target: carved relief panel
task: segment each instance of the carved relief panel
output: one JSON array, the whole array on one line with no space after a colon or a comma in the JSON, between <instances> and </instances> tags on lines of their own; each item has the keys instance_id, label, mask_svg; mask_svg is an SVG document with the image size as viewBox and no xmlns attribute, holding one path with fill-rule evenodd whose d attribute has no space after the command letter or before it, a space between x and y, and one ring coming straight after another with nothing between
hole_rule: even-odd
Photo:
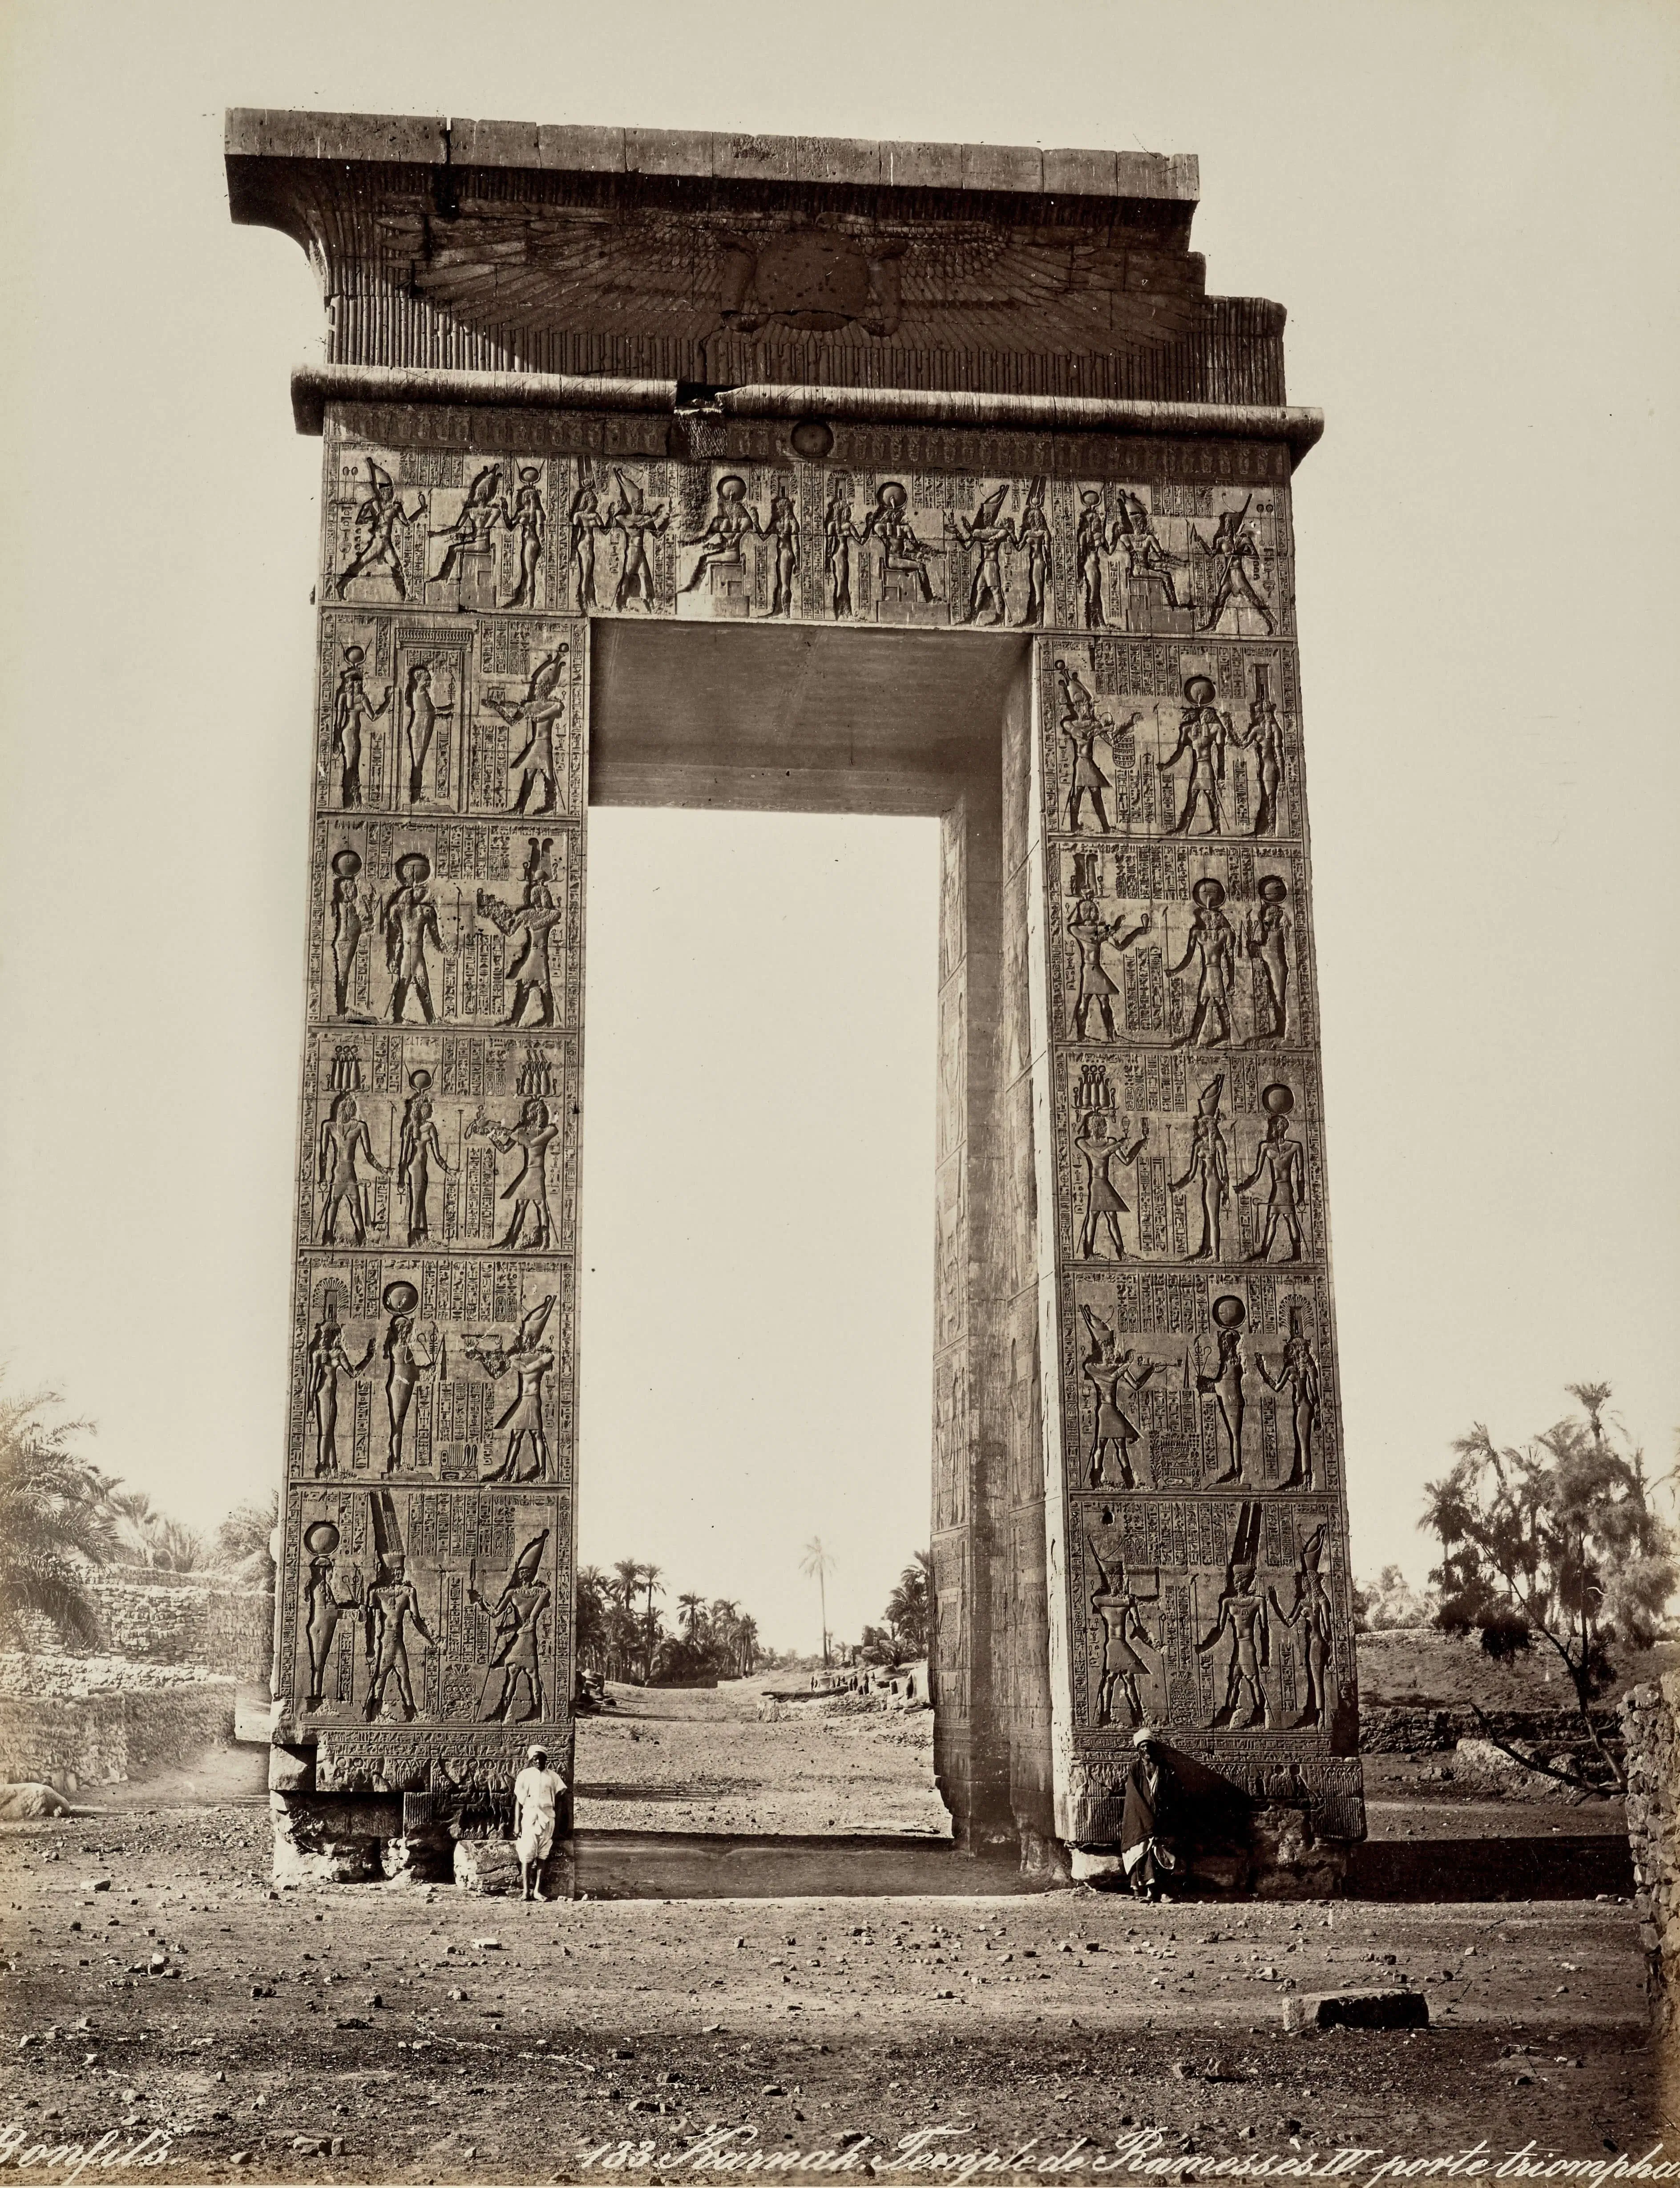
<instances>
[{"instance_id":1,"label":"carved relief panel","mask_svg":"<svg viewBox=\"0 0 1680 2188\"><path fill-rule=\"evenodd\" d=\"M1322 1113L1296 665L1286 643L1289 555L1285 496L1269 491L1226 503L1208 537L1206 493L1169 488L1147 497L1086 489L1077 630L1035 646L1044 885L1042 988L1050 1098L1040 1173L1054 1201L1040 1265L1053 1271L1061 1510L1051 1524L1066 1585L1068 1763L1057 1807L1067 1836L1099 1844L1117 1836L1132 1730L1143 1724L1252 1796L1300 1806L1327 1836L1361 1832L1343 1441L1328 1272Z\"/></svg>"},{"instance_id":2,"label":"carved relief panel","mask_svg":"<svg viewBox=\"0 0 1680 2188\"><path fill-rule=\"evenodd\" d=\"M587 734L587 625L561 615L566 569L549 561L551 465L453 451L369 448L329 437L315 736L312 862L289 1405L285 1545L278 1614L282 1738L314 1745L320 1788L505 1789L536 1727L562 1758L570 1741L578 1156Z\"/></svg>"}]
</instances>

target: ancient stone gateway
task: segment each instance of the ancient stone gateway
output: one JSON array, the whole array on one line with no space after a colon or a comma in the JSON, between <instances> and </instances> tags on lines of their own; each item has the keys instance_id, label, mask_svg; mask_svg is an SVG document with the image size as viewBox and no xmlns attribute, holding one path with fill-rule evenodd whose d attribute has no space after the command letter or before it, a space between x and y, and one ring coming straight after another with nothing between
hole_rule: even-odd
<instances>
[{"instance_id":1,"label":"ancient stone gateway","mask_svg":"<svg viewBox=\"0 0 1680 2188\"><path fill-rule=\"evenodd\" d=\"M1321 424L1283 403L1281 307L1208 296L1189 239L1197 166L1184 158L240 112L228 128L233 217L285 229L308 250L328 307L328 362L295 378L297 424L324 441L308 965L273 1782L287 1846L365 1846L489 1813L534 1735L569 1757L583 866L590 804L668 804L939 815L943 835L933 1496L938 1778L963 1844L1095 1874L1113 1867L1135 1725L1159 1726L1214 1832L1204 1874L1235 1889L1333 1876L1362 1824L1294 615L1289 478Z\"/></svg>"}]
</instances>

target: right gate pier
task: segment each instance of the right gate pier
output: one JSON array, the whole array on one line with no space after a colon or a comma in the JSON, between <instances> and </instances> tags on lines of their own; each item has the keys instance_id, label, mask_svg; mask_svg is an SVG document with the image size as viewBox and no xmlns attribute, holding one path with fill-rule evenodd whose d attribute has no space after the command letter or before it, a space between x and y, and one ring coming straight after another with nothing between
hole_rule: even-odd
<instances>
[{"instance_id":1,"label":"right gate pier","mask_svg":"<svg viewBox=\"0 0 1680 2188\"><path fill-rule=\"evenodd\" d=\"M1023 877L1006 877L1006 901L1024 910L1037 1212L1032 1227L1040 1334L1053 1828L1079 1876L1119 1878L1125 1785L1147 1728L1167 1773L1167 1829L1201 1886L1277 1892L1334 1889L1364 1829L1342 1424L1331 1288L1318 1013L1294 604L1288 450L1251 441L1186 448L1157 441L1153 477L1077 484L1077 629L1035 638Z\"/></svg>"}]
</instances>

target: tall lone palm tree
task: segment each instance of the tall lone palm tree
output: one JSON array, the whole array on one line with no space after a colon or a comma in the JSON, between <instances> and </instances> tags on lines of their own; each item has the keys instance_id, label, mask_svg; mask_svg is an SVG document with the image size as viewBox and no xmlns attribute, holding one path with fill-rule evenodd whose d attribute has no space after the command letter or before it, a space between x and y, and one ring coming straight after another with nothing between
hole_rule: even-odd
<instances>
[{"instance_id":1,"label":"tall lone palm tree","mask_svg":"<svg viewBox=\"0 0 1680 2188\"><path fill-rule=\"evenodd\" d=\"M828 1668L830 1661L829 1641L826 1608L826 1579L835 1569L836 1560L822 1544L820 1536L815 1536L804 1545L799 1569L803 1576L817 1578L819 1585L822 1634L822 1655L824 1668Z\"/></svg>"}]
</instances>

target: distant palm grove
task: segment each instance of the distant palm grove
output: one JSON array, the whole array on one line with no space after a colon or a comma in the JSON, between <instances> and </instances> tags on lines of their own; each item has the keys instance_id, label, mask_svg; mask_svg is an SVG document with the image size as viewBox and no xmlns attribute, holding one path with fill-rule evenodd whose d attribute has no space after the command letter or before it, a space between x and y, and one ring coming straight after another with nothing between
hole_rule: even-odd
<instances>
[{"instance_id":1,"label":"distant palm grove","mask_svg":"<svg viewBox=\"0 0 1680 2188\"><path fill-rule=\"evenodd\" d=\"M655 1598L664 1593L661 1568L634 1560L622 1560L608 1573L595 1566L580 1568L577 1580L577 1647L580 1667L605 1680L651 1684L679 1684L749 1676L766 1661L755 1621L735 1602L686 1593L676 1599L678 1631L671 1631Z\"/></svg>"}]
</instances>

